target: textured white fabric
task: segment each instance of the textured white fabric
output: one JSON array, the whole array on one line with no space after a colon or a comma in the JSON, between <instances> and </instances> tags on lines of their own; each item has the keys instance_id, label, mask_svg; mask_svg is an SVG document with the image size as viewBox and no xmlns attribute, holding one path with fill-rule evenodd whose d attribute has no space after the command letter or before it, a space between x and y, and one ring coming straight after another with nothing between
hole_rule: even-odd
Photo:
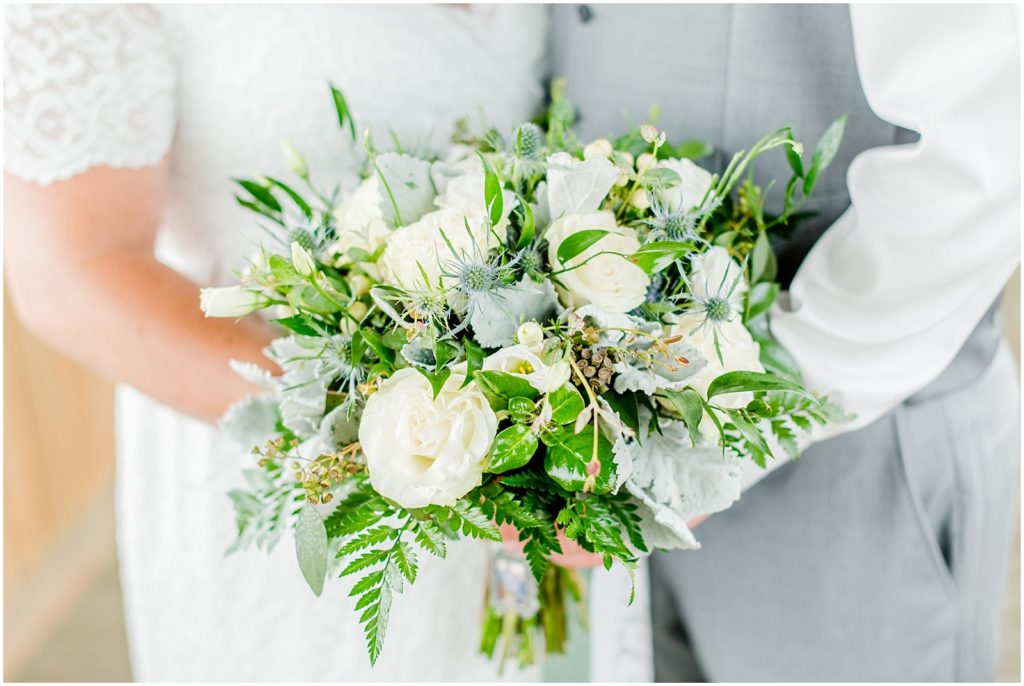
<instances>
[{"instance_id":1,"label":"textured white fabric","mask_svg":"<svg viewBox=\"0 0 1024 686\"><path fill-rule=\"evenodd\" d=\"M326 83L330 80L344 91L360 129L368 125L381 143L389 137L388 124L406 145L444 143L456 118L467 113L508 128L533 115L544 97L541 84L546 17L542 6L481 6L468 10L436 5L404 6L281 5L41 6L6 8L5 117L6 171L45 184L102 164L120 167L149 165L170 153L169 199L158 243L159 258L200 283L225 283L262 237L253 217L233 203L230 178L261 173L288 178L277 142L285 138L305 153L318 186L353 189L354 146L338 126ZM484 546L471 542L452 546L445 562L423 556L419 581L395 602L383 656L371 673L345 581L331 580L319 600L305 587L287 539L268 557L257 551L224 556L234 537L233 512L225 492L241 485L240 469L252 460L210 426L185 417L124 386L117 393L118 541L133 668L137 680L211 681L492 680L496 668L477 654L485 565ZM515 674L507 678L538 678L539 670Z\"/></svg>"},{"instance_id":2,"label":"textured white fabric","mask_svg":"<svg viewBox=\"0 0 1024 686\"><path fill-rule=\"evenodd\" d=\"M776 305L771 314L771 330L796 359L810 388L830 395L858 417L851 423L831 426L812 437L817 440L865 426L934 380L950 363L1020 262L1020 7L1009 5L972 5L916 6L858 5L851 9L854 43L860 76L869 105L882 119L921 133L919 143L870 149L853 160L847 177L852 205L818 241L796 275L790 290L791 311ZM756 468L747 470L745 484L751 485L768 473ZM770 465L780 467L783 456Z\"/></svg>"},{"instance_id":3,"label":"textured white fabric","mask_svg":"<svg viewBox=\"0 0 1024 686\"><path fill-rule=\"evenodd\" d=\"M145 5L37 5L9 5L5 10L4 38L5 42L4 85L5 169L24 179L46 184L67 178L93 166L137 167L155 164L169 148L174 128L174 68L157 13Z\"/></svg>"}]
</instances>

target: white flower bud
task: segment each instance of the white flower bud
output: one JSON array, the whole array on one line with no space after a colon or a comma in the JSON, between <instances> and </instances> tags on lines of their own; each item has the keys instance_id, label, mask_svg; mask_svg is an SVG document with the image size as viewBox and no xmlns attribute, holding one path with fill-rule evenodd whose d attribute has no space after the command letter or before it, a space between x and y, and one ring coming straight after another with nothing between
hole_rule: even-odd
<instances>
[{"instance_id":1,"label":"white flower bud","mask_svg":"<svg viewBox=\"0 0 1024 686\"><path fill-rule=\"evenodd\" d=\"M642 189L638 189L630 198L630 204L637 209L644 210L650 208L650 201L646 190Z\"/></svg>"},{"instance_id":2,"label":"white flower bud","mask_svg":"<svg viewBox=\"0 0 1024 686\"><path fill-rule=\"evenodd\" d=\"M292 262L297 272L301 275L306 277L310 276L315 272L316 268L315 262L309 252L297 242L292 242L291 247Z\"/></svg>"},{"instance_id":3,"label":"white flower bud","mask_svg":"<svg viewBox=\"0 0 1024 686\"><path fill-rule=\"evenodd\" d=\"M611 142L605 138L601 138L593 141L584 148L583 155L585 159L600 158L607 158L611 155L613 150Z\"/></svg>"},{"instance_id":4,"label":"white flower bud","mask_svg":"<svg viewBox=\"0 0 1024 686\"><path fill-rule=\"evenodd\" d=\"M544 334L540 325L532 321L527 321L520 325L517 331L516 336L519 343L531 347L543 342Z\"/></svg>"},{"instance_id":5,"label":"white flower bud","mask_svg":"<svg viewBox=\"0 0 1024 686\"><path fill-rule=\"evenodd\" d=\"M369 293L371 285L370 280L365 275L359 274L354 274L349 276L348 281L353 293L356 297L360 297Z\"/></svg>"},{"instance_id":6,"label":"white flower bud","mask_svg":"<svg viewBox=\"0 0 1024 686\"><path fill-rule=\"evenodd\" d=\"M360 301L356 301L348 307L348 313L357 320L362 320L369 310L366 304Z\"/></svg>"},{"instance_id":7,"label":"white flower bud","mask_svg":"<svg viewBox=\"0 0 1024 686\"><path fill-rule=\"evenodd\" d=\"M281 145L286 162L291 171L300 178L305 179L308 177L308 165L303 155L293 146L287 141L282 141Z\"/></svg>"},{"instance_id":8,"label":"white flower bud","mask_svg":"<svg viewBox=\"0 0 1024 686\"><path fill-rule=\"evenodd\" d=\"M245 289L239 286L218 288L203 288L200 292L200 306L206 317L240 317L265 307L269 304L268 298L262 292Z\"/></svg>"},{"instance_id":9,"label":"white flower bud","mask_svg":"<svg viewBox=\"0 0 1024 686\"><path fill-rule=\"evenodd\" d=\"M658 138L658 132L657 128L650 124L643 124L640 129L640 133L642 138L645 142L652 143Z\"/></svg>"},{"instance_id":10,"label":"white flower bud","mask_svg":"<svg viewBox=\"0 0 1024 686\"><path fill-rule=\"evenodd\" d=\"M657 165L657 159L653 154L645 152L639 155L636 160L636 167L638 172L643 173L653 168Z\"/></svg>"}]
</instances>

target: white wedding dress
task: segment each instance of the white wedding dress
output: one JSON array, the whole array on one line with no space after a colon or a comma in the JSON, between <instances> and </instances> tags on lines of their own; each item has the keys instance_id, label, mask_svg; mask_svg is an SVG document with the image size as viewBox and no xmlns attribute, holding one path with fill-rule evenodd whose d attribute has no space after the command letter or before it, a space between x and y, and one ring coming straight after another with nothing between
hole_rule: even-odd
<instances>
[{"instance_id":1,"label":"white wedding dress","mask_svg":"<svg viewBox=\"0 0 1024 686\"><path fill-rule=\"evenodd\" d=\"M543 101L542 76L547 14L542 6L352 6L324 5L8 6L5 11L5 171L42 184L65 180L93 166L143 167L170 155L171 174L165 221L158 239L158 257L199 284L225 284L261 237L253 217L233 203L230 178L264 173L287 177L278 142L286 139L304 152L318 184L352 189L354 148L337 124L327 85L329 80L343 90L360 128L370 124L381 141L391 126L402 141L430 140L440 146L459 115L478 114L507 129L534 114ZM185 417L125 386L117 390L117 501L119 554L133 669L137 680L211 681L492 680L496 667L476 653L487 552L481 543L451 545L448 560L423 559L419 580L394 602L384 653L374 671L368 665L363 637L343 580L329 580L322 598L314 597L301 577L288 536L270 556L255 550L224 556L236 533L227 491L241 484L240 471L252 458L210 426ZM592 613L592 679L648 680L652 671L643 584L639 602L626 611L623 574L595 573ZM537 680L539 670L510 675Z\"/></svg>"}]
</instances>

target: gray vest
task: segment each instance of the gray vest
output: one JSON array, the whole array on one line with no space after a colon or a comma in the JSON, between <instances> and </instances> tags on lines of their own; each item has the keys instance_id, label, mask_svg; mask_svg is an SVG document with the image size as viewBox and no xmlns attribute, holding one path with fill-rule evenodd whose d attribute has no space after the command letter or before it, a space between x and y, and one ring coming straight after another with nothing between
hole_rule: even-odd
<instances>
[{"instance_id":1,"label":"gray vest","mask_svg":"<svg viewBox=\"0 0 1024 686\"><path fill-rule=\"evenodd\" d=\"M817 214L797 225L789 236L777 242L781 280L786 286L814 242L850 205L845 175L854 156L873 147L913 142L918 134L880 120L868 106L856 67L849 13L847 5L588 5L566 4L553 7L551 74L568 78L568 94L577 105L583 141L622 132L629 122L644 123L653 104L660 106L659 125L673 141L703 139L715 146L715 155L700 162L714 171L721 170L734 152L748 147L765 134L787 124L810 151L831 122L844 113L848 116L842 145L804 208ZM993 305L951 368L928 394L962 384L993 357L1001 332ZM758 158L754 179L763 187L773 178L783 186L791 174L782 151L778 149ZM782 208L780 187L766 209L777 212Z\"/></svg>"}]
</instances>

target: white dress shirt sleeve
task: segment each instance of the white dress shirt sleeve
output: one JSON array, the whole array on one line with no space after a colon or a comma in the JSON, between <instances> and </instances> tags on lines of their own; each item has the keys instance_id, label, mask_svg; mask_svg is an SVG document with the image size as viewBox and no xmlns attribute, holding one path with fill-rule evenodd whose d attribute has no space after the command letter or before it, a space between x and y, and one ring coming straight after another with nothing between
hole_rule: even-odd
<instances>
[{"instance_id":1,"label":"white dress shirt sleeve","mask_svg":"<svg viewBox=\"0 0 1024 686\"><path fill-rule=\"evenodd\" d=\"M851 205L814 246L791 284L789 310L777 304L771 313L771 330L796 360L810 389L829 395L858 417L850 423L831 426L808 438L807 443L866 426L936 378L947 367L1020 262L1020 7L1007 5L886 6L868 5L851 7L854 44L860 78L870 107L881 119L921 133L917 143L868 149L853 160L847 176ZM747 488L767 473L752 464L743 477ZM786 460L778 450L772 468Z\"/></svg>"}]
</instances>

